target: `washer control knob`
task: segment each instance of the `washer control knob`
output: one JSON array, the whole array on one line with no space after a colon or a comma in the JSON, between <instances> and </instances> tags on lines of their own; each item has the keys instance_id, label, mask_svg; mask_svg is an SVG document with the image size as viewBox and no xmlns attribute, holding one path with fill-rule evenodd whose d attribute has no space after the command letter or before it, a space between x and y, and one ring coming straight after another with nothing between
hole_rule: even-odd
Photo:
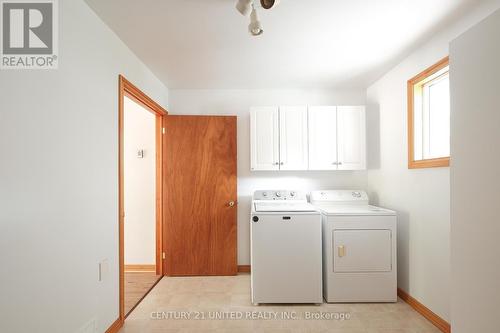
<instances>
[{"instance_id":1,"label":"washer control knob","mask_svg":"<svg viewBox=\"0 0 500 333\"><path fill-rule=\"evenodd\" d=\"M264 192L262 193L263 197L267 197L268 196L267 192Z\"/></svg>"},{"instance_id":2,"label":"washer control knob","mask_svg":"<svg viewBox=\"0 0 500 333\"><path fill-rule=\"evenodd\" d=\"M276 197L279 197L277 198L281 197L281 193L280 192L276 192L275 196L276 194Z\"/></svg>"},{"instance_id":3,"label":"washer control knob","mask_svg":"<svg viewBox=\"0 0 500 333\"><path fill-rule=\"evenodd\" d=\"M258 222L259 220L258 216L253 216L252 218L253 222Z\"/></svg>"},{"instance_id":4,"label":"washer control knob","mask_svg":"<svg viewBox=\"0 0 500 333\"><path fill-rule=\"evenodd\" d=\"M291 193L290 191L290 196L293 197L297 194L296 193L292 191Z\"/></svg>"}]
</instances>

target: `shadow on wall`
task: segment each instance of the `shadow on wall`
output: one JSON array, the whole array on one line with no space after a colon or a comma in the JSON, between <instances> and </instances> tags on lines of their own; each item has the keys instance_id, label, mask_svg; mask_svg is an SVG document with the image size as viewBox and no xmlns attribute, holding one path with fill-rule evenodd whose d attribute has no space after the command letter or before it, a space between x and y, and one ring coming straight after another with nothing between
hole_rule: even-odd
<instances>
[{"instance_id":1,"label":"shadow on wall","mask_svg":"<svg viewBox=\"0 0 500 333\"><path fill-rule=\"evenodd\" d=\"M366 184L365 170L354 171L350 170L317 170L295 171L291 170L269 171L250 171L248 166L244 166L238 176L238 194L247 195L251 197L256 190L283 189L290 189L308 192L312 190L341 189L363 189Z\"/></svg>"},{"instance_id":2,"label":"shadow on wall","mask_svg":"<svg viewBox=\"0 0 500 333\"><path fill-rule=\"evenodd\" d=\"M397 243L398 287L403 289L408 292L408 287L410 284L409 278L410 266L409 248L410 240L410 236L409 232L410 228L410 215L408 211L397 209ZM379 198L376 191L369 191L370 204L378 206L384 206L379 204Z\"/></svg>"},{"instance_id":3,"label":"shadow on wall","mask_svg":"<svg viewBox=\"0 0 500 333\"><path fill-rule=\"evenodd\" d=\"M378 192L372 191L368 191L369 201L370 204L372 205L379 206L379 197L377 193Z\"/></svg>"},{"instance_id":4,"label":"shadow on wall","mask_svg":"<svg viewBox=\"0 0 500 333\"><path fill-rule=\"evenodd\" d=\"M398 210L397 214L398 220L398 232L397 244L398 280L398 287L402 288L409 293L408 287L410 284L409 278L410 266L409 250L410 240L410 236L409 232L410 228L409 223L410 220L409 213L405 211Z\"/></svg>"},{"instance_id":5,"label":"shadow on wall","mask_svg":"<svg viewBox=\"0 0 500 333\"><path fill-rule=\"evenodd\" d=\"M366 125L367 135L366 133L367 141L367 169L380 169L381 165L380 164L381 157L380 156L381 152L380 147L380 109L379 105L375 105L367 105L366 110Z\"/></svg>"},{"instance_id":6,"label":"shadow on wall","mask_svg":"<svg viewBox=\"0 0 500 333\"><path fill-rule=\"evenodd\" d=\"M238 249L237 253L238 257L238 264L250 264L250 223L251 201L251 196L245 195L238 195L238 207L237 230L237 243Z\"/></svg>"}]
</instances>

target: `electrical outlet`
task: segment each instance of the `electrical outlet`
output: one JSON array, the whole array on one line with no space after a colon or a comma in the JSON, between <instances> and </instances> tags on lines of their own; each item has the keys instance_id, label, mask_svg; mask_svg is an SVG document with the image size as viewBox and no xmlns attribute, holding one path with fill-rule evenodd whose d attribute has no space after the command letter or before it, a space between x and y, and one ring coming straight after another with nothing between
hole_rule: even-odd
<instances>
[{"instance_id":1,"label":"electrical outlet","mask_svg":"<svg viewBox=\"0 0 500 333\"><path fill-rule=\"evenodd\" d=\"M105 280L107 278L109 265L107 259L105 259L101 261L98 266L98 281L101 282Z\"/></svg>"}]
</instances>

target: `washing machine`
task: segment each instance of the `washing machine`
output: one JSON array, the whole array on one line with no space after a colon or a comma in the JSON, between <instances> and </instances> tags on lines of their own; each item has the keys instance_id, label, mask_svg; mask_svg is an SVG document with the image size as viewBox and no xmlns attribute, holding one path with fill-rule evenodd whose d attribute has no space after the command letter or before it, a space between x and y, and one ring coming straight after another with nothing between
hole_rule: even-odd
<instances>
[{"instance_id":1,"label":"washing machine","mask_svg":"<svg viewBox=\"0 0 500 333\"><path fill-rule=\"evenodd\" d=\"M250 224L251 238L251 294L253 304L268 303L323 303L322 290L322 259L321 216L318 210L307 201L307 196L305 192L285 190L266 190L255 192L253 196Z\"/></svg>"},{"instance_id":2,"label":"washing machine","mask_svg":"<svg viewBox=\"0 0 500 333\"><path fill-rule=\"evenodd\" d=\"M369 199L366 191L338 190L329 191L313 191L310 196L311 203L321 212L322 218L323 242L323 292L325 300L330 303L355 302L397 302L397 215L395 211L369 205Z\"/></svg>"}]
</instances>

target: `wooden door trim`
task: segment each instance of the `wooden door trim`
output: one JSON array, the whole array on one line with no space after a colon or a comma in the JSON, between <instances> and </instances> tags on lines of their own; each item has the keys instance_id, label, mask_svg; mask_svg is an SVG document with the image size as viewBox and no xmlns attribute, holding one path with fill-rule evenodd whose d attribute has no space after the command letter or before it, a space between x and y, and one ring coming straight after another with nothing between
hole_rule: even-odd
<instances>
[{"instance_id":1,"label":"wooden door trim","mask_svg":"<svg viewBox=\"0 0 500 333\"><path fill-rule=\"evenodd\" d=\"M123 319L122 321L119 317L115 322L113 322L109 328L104 332L107 333L117 333L122 328L123 324Z\"/></svg>"},{"instance_id":2,"label":"wooden door trim","mask_svg":"<svg viewBox=\"0 0 500 333\"><path fill-rule=\"evenodd\" d=\"M125 272L156 272L156 264L131 264L129 265L124 265Z\"/></svg>"},{"instance_id":3,"label":"wooden door trim","mask_svg":"<svg viewBox=\"0 0 500 333\"><path fill-rule=\"evenodd\" d=\"M126 96L134 100L156 116L156 217L156 271L157 275L163 275L162 255L163 251L163 240L162 236L163 224L163 202L164 198L163 183L163 150L164 146L163 135L163 131L165 119L168 114L167 110L162 107L133 84L122 75L119 75L118 109L118 130L119 152L119 239L119 322L123 324L125 318L124 307L124 223L124 156L123 148L124 140L124 97Z\"/></svg>"}]
</instances>

